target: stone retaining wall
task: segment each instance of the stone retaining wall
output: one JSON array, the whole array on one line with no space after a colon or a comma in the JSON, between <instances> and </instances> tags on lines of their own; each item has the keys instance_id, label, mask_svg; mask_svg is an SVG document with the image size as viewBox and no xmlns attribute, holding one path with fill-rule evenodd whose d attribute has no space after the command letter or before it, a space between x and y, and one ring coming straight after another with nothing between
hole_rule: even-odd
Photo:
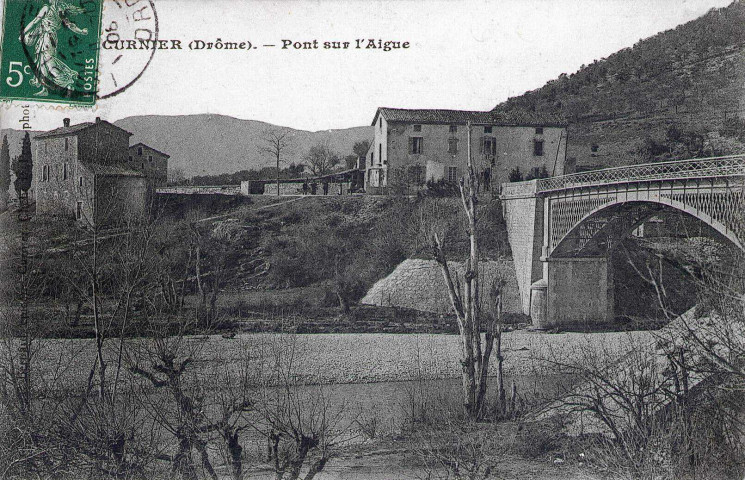
<instances>
[{"instance_id":1,"label":"stone retaining wall","mask_svg":"<svg viewBox=\"0 0 745 480\"><path fill-rule=\"evenodd\" d=\"M383 306L396 306L437 313L453 313L446 286L439 266L432 260L406 259L391 274L375 283L359 303ZM480 273L482 285L489 286L497 275L501 276L507 283L503 300L504 313L521 313L522 311L514 267L511 258L498 261L488 261L480 263ZM456 272L463 282L463 264L458 262L448 262L452 272Z\"/></svg>"}]
</instances>

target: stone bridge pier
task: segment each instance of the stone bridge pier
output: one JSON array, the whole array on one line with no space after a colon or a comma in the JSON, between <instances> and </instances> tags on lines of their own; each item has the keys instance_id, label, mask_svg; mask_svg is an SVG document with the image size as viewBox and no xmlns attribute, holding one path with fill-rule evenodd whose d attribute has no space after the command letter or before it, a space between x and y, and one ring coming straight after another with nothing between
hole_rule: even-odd
<instances>
[{"instance_id":1,"label":"stone bridge pier","mask_svg":"<svg viewBox=\"0 0 745 480\"><path fill-rule=\"evenodd\" d=\"M715 236L742 250L745 243L745 156L735 156L698 159L614 168L522 182L503 184L501 199L519 287L522 312L531 316L535 328L611 322L614 317L614 282L610 254L617 245L636 228L652 217L665 211L677 211L691 216L708 225Z\"/></svg>"}]
</instances>

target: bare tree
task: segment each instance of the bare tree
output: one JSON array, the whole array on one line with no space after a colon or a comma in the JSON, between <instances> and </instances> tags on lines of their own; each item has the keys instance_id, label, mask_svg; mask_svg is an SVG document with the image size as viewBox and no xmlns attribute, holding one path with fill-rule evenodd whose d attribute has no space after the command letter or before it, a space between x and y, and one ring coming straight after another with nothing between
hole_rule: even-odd
<instances>
[{"instance_id":1,"label":"bare tree","mask_svg":"<svg viewBox=\"0 0 745 480\"><path fill-rule=\"evenodd\" d=\"M632 478L715 478L729 467L742 476L743 425L740 406L745 395L745 306L745 276L742 253L722 247L712 250L715 244L700 237L690 236L674 240L675 248L667 248L647 257L626 252L626 259L641 281L652 289L668 325L648 335L623 345L624 356L618 361L618 355L604 349L585 348L573 363L558 362L564 371L574 372L583 381L555 408L591 414L581 418L585 428L608 432L610 439L597 441L598 459L615 471L627 471ZM664 264L678 267L677 275L689 279L687 295L695 298L696 305L682 315L678 312L669 272L663 275Z\"/></svg>"},{"instance_id":2,"label":"bare tree","mask_svg":"<svg viewBox=\"0 0 745 480\"><path fill-rule=\"evenodd\" d=\"M304 383L299 380L297 358L299 354L296 336L292 337L289 342L279 341L269 345L269 352L261 356L269 358L270 363L263 366L262 389L256 399L256 428L267 440L268 460L275 472L275 480L296 480L301 477L305 480L311 480L324 469L336 452L337 448L349 432L354 419L347 418L345 405L334 405L326 394L324 386L312 382Z\"/></svg>"},{"instance_id":3,"label":"bare tree","mask_svg":"<svg viewBox=\"0 0 745 480\"><path fill-rule=\"evenodd\" d=\"M294 143L291 131L285 128L280 129L268 129L263 132L262 139L262 144L259 148L260 152L271 157L276 161L277 189L277 195L280 196L280 164L282 160L294 147Z\"/></svg>"},{"instance_id":4,"label":"bare tree","mask_svg":"<svg viewBox=\"0 0 745 480\"><path fill-rule=\"evenodd\" d=\"M476 183L476 175L471 161L470 142L470 132L471 128L469 123L468 128L469 141L467 178L461 180L459 185L461 202L467 220L470 254L465 265L464 281L462 287L458 278L454 276L449 267L442 240L437 232L432 234L432 250L434 258L440 266L447 288L452 307L456 315L461 341L461 357L464 403L465 413L473 419L482 418L486 412L486 397L489 366L495 340L501 332L501 294L497 288L494 298L494 314L484 315L480 298L479 269L479 256L477 232L477 209L478 201ZM484 328L486 332L484 341L480 333Z\"/></svg>"},{"instance_id":5,"label":"bare tree","mask_svg":"<svg viewBox=\"0 0 745 480\"><path fill-rule=\"evenodd\" d=\"M185 479L197 479L201 470L210 478L217 478L214 462L209 453L210 447L217 447L224 452L233 479L241 479L243 470L242 449L239 433L247 428L246 414L252 407L253 382L248 369L250 348L238 348L246 354L232 368L228 368L226 357L216 363L216 371L209 371L199 366L204 360L204 340L185 335L189 328L188 323L180 323L177 333L172 332L167 322L159 325L153 324L150 332L155 338L144 340L133 345L127 358L130 372L143 380L136 400L148 411L152 421L174 437L177 446L174 455L161 455L160 459L170 462L172 472ZM179 322L171 317L170 322Z\"/></svg>"}]
</instances>

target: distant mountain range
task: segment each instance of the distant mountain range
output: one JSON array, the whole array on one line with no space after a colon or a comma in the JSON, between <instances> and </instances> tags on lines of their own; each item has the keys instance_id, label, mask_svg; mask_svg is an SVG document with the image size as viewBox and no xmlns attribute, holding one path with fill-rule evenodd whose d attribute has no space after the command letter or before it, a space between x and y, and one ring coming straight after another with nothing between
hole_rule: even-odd
<instances>
[{"instance_id":1,"label":"distant mountain range","mask_svg":"<svg viewBox=\"0 0 745 480\"><path fill-rule=\"evenodd\" d=\"M631 48L626 48L582 68L572 75L563 74L540 88L515 97L496 106L495 110L523 109L562 115L570 122L568 156L577 158L578 165L611 166L650 160L647 146L664 143L674 154L676 145L671 145L669 131L694 131L706 136L712 132L730 136L713 149L723 153L745 153L743 124L732 119L745 118L745 3L736 1L725 8L714 9L692 21L638 42ZM684 157L688 149L678 149ZM664 154L651 156L663 160Z\"/></svg>"},{"instance_id":2,"label":"distant mountain range","mask_svg":"<svg viewBox=\"0 0 745 480\"><path fill-rule=\"evenodd\" d=\"M266 130L286 128L259 121L242 120L227 116L210 114L170 116L151 115L126 117L113 123L132 133L130 145L141 142L170 155L169 168L181 169L186 177L230 173L273 165L275 160L259 151ZM300 163L311 147L320 143L328 143L331 149L342 157L351 154L353 146L357 141L372 140L373 126L347 128L313 132L288 128L294 145L284 159L285 163ZM11 157L19 155L24 132L5 128L0 134L8 135ZM32 137L39 132L31 132Z\"/></svg>"},{"instance_id":3,"label":"distant mountain range","mask_svg":"<svg viewBox=\"0 0 745 480\"><path fill-rule=\"evenodd\" d=\"M163 116L153 115L129 117L113 122L118 126L133 133L130 144L141 142L170 155L169 168L181 168L187 177L198 175L213 175L274 165L275 160L259 150L267 130L285 128L259 121L242 120L227 116L210 114L179 116ZM331 149L343 157L352 153L354 142L373 139L373 126L313 132L288 128L294 145L284 160L287 165L292 162L300 163L310 148L315 145L327 142Z\"/></svg>"},{"instance_id":4,"label":"distant mountain range","mask_svg":"<svg viewBox=\"0 0 745 480\"><path fill-rule=\"evenodd\" d=\"M494 110L520 109L562 115L570 122L568 157L576 157L578 166L597 167L629 164L669 157L677 158L691 154L691 132L698 132L705 137L720 134L725 138L714 150L718 153L745 153L745 122L737 120L745 117L745 3L736 1L725 8L714 9L697 19L651 37L582 68L575 73L561 75L540 88L510 99L496 106ZM264 131L281 127L254 120L242 120L222 115L205 114L181 116L132 116L114 123L133 133L132 144L142 142L170 155L170 167L183 170L185 176L222 174L272 165L273 160L259 151ZM325 142L342 157L351 153L355 142L373 139L373 126L313 132L290 129L295 146L284 161L300 163L311 146ZM4 130L9 136L11 156L19 155L22 132ZM671 130L677 140L671 140Z\"/></svg>"}]
</instances>

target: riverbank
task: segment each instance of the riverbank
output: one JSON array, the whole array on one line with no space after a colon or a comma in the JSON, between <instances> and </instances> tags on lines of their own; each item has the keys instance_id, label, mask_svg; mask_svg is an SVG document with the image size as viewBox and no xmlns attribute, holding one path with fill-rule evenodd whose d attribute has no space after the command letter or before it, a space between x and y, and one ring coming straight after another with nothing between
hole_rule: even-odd
<instances>
[{"instance_id":1,"label":"riverbank","mask_svg":"<svg viewBox=\"0 0 745 480\"><path fill-rule=\"evenodd\" d=\"M297 379L308 384L337 384L391 382L408 380L457 378L461 371L459 360L460 338L456 335L434 334L308 334L242 333L226 339L221 335L188 336L184 339L185 347L195 356L194 367L196 375L207 374L226 365L240 365L249 358L258 368L262 359L274 349L292 347ZM654 333L646 331L586 333L544 333L517 330L505 333L503 338L504 372L511 376L524 376L554 374L561 371L560 366L581 360L590 352L604 356L609 362L619 357L635 343L652 337ZM36 355L39 367L58 384L79 383L86 381L88 371L95 361L95 345L93 339L39 339ZM110 362L116 360L118 341L108 341L105 353ZM138 338L125 340L125 348L130 348L153 340ZM492 362L492 373L496 374L496 364Z\"/></svg>"}]
</instances>

